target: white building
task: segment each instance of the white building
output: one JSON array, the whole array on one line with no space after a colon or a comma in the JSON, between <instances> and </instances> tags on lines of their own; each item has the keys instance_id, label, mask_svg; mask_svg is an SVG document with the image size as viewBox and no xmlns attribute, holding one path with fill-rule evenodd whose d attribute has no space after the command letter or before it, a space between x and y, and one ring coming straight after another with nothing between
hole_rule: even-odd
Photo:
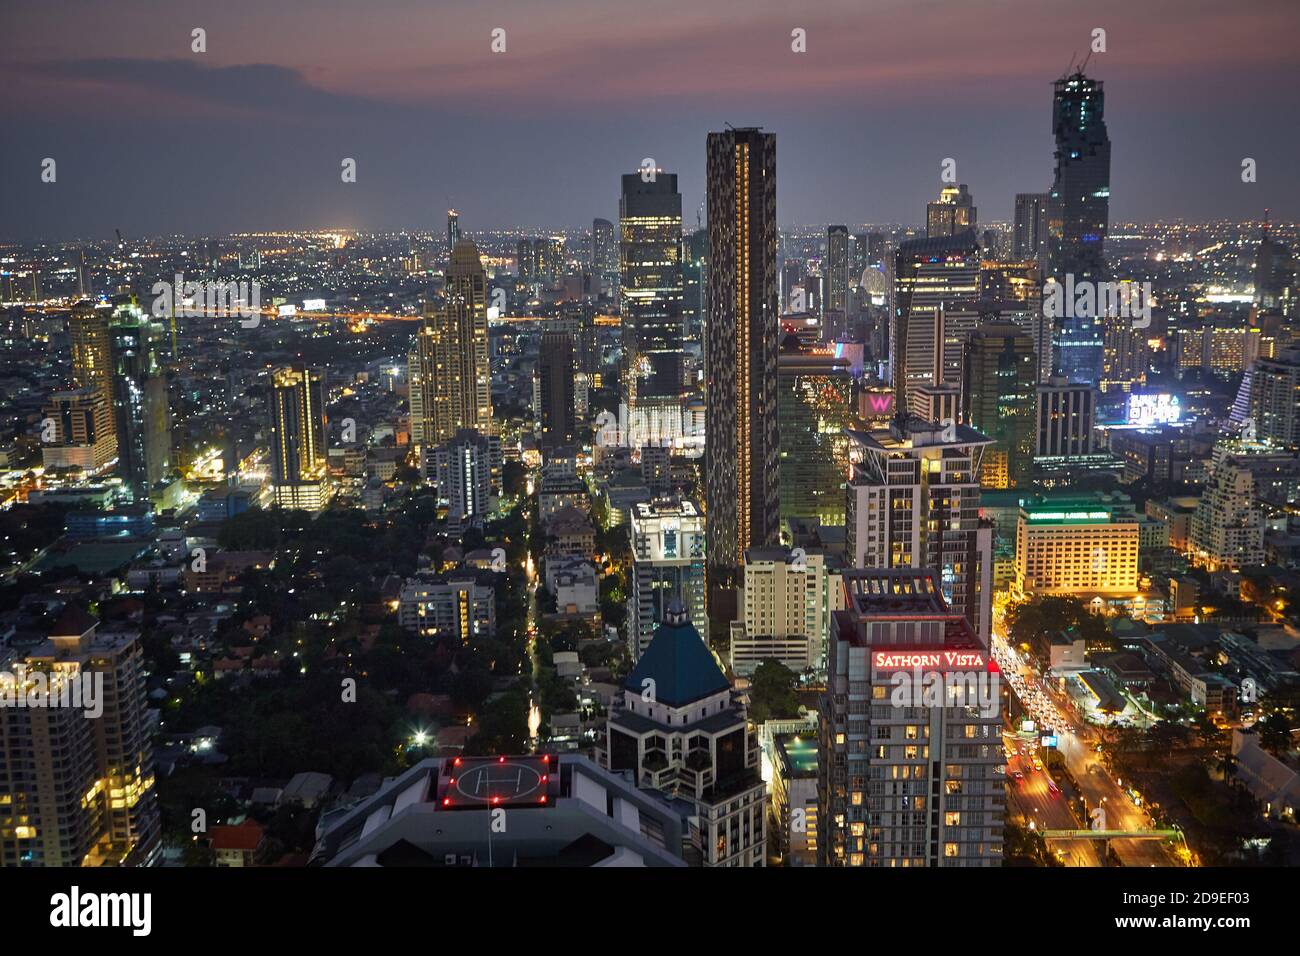
<instances>
[{"instance_id":1,"label":"white building","mask_svg":"<svg viewBox=\"0 0 1300 956\"><path fill-rule=\"evenodd\" d=\"M707 633L705 566L705 519L692 501L667 498L635 504L630 511L630 532L632 560L628 615L628 645L634 658L639 658L649 643L669 603L675 598L681 599L692 625Z\"/></svg>"}]
</instances>

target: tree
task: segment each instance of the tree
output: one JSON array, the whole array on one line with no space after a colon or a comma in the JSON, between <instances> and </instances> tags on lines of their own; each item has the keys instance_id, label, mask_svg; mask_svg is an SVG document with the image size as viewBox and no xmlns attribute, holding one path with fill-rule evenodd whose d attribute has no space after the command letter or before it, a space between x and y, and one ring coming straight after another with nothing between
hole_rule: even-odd
<instances>
[{"instance_id":1,"label":"tree","mask_svg":"<svg viewBox=\"0 0 1300 956\"><path fill-rule=\"evenodd\" d=\"M525 495L528 470L525 465L517 461L506 461L502 468L502 484L504 497L519 497Z\"/></svg>"},{"instance_id":2,"label":"tree","mask_svg":"<svg viewBox=\"0 0 1300 956\"><path fill-rule=\"evenodd\" d=\"M1283 754L1290 749L1291 743L1290 722L1282 713L1275 713L1256 723L1256 730L1259 735L1261 747L1277 755Z\"/></svg>"},{"instance_id":3,"label":"tree","mask_svg":"<svg viewBox=\"0 0 1300 956\"><path fill-rule=\"evenodd\" d=\"M1072 596L1048 596L1036 597L1025 603L1012 606L1007 614L1007 636L1013 645L1026 645L1032 649L1037 648L1043 640L1053 633L1073 629L1091 646L1108 645L1111 641L1105 618L1091 613L1084 601Z\"/></svg>"},{"instance_id":4,"label":"tree","mask_svg":"<svg viewBox=\"0 0 1300 956\"><path fill-rule=\"evenodd\" d=\"M761 723L769 719L797 717L799 709L799 701L796 689L797 674L775 659L766 659L759 664L751 678L749 717L756 723Z\"/></svg>"}]
</instances>

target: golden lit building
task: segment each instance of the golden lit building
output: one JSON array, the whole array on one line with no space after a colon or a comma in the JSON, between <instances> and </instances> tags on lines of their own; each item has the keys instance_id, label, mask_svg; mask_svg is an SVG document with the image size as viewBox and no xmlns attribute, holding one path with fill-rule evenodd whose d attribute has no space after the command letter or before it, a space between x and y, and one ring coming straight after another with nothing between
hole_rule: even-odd
<instances>
[{"instance_id":1,"label":"golden lit building","mask_svg":"<svg viewBox=\"0 0 1300 956\"><path fill-rule=\"evenodd\" d=\"M1023 505L1018 518L1016 544L1016 588L1024 594L1075 595L1084 593L1123 596L1137 594L1138 587L1139 524L1135 516L1082 499L1079 503L1063 502Z\"/></svg>"},{"instance_id":2,"label":"golden lit building","mask_svg":"<svg viewBox=\"0 0 1300 956\"><path fill-rule=\"evenodd\" d=\"M67 392L53 394L43 410L42 448L43 462L46 468L79 468L90 474L99 473L115 463L119 454L113 420L112 405L101 391L92 386Z\"/></svg>"},{"instance_id":3,"label":"golden lit building","mask_svg":"<svg viewBox=\"0 0 1300 956\"><path fill-rule=\"evenodd\" d=\"M74 306L68 320L68 331L71 347L73 388L93 388L101 393L109 404L110 426L113 422L112 415L113 377L110 338L110 322L113 307L84 300Z\"/></svg>"},{"instance_id":4,"label":"golden lit building","mask_svg":"<svg viewBox=\"0 0 1300 956\"><path fill-rule=\"evenodd\" d=\"M331 489L328 473L324 390L321 372L300 367L275 369L272 375L271 429L272 497L276 507L314 511L323 509L330 499Z\"/></svg>"},{"instance_id":5,"label":"golden lit building","mask_svg":"<svg viewBox=\"0 0 1300 956\"><path fill-rule=\"evenodd\" d=\"M136 633L97 634L98 620L71 605L61 613L46 641L23 658L0 659L0 756L0 855L0 867L147 865L159 848L160 828L151 745L145 719L145 677L142 650ZM49 694L42 706L32 706L42 689ZM21 693L26 705L16 706Z\"/></svg>"},{"instance_id":6,"label":"golden lit building","mask_svg":"<svg viewBox=\"0 0 1300 956\"><path fill-rule=\"evenodd\" d=\"M408 359L412 441L419 446L439 445L452 439L459 429L474 429L483 434L493 434L488 343L486 276L476 245L468 240L460 240L452 252L442 306L426 310L423 323Z\"/></svg>"}]
</instances>

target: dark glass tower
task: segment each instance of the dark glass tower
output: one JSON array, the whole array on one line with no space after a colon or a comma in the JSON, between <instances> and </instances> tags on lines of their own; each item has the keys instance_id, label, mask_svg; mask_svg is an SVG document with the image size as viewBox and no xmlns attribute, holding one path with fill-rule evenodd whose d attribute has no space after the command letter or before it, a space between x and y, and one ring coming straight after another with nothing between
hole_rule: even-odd
<instances>
[{"instance_id":1,"label":"dark glass tower","mask_svg":"<svg viewBox=\"0 0 1300 956\"><path fill-rule=\"evenodd\" d=\"M1076 283L1083 281L1098 282L1109 280L1103 250L1108 226L1110 166L1110 142L1105 124L1103 84L1078 71L1055 81L1053 103L1053 128L1055 140L1055 176L1048 200L1049 275L1064 285L1069 274ZM1101 375L1102 340L1101 327L1095 315L1066 315L1057 318L1053 361L1057 370L1073 380L1095 384Z\"/></svg>"},{"instance_id":2,"label":"dark glass tower","mask_svg":"<svg viewBox=\"0 0 1300 956\"><path fill-rule=\"evenodd\" d=\"M707 406L705 465L707 554L711 617L734 613L736 572L747 548L778 544L779 444L777 422L778 304L775 135L755 128L729 129L707 135L707 208L709 235L707 348L706 352Z\"/></svg>"},{"instance_id":3,"label":"dark glass tower","mask_svg":"<svg viewBox=\"0 0 1300 956\"><path fill-rule=\"evenodd\" d=\"M656 170L649 182L643 173L624 174L620 202L620 285L622 340L626 394L630 407L680 402L683 391L683 282L681 256L681 201L676 175Z\"/></svg>"}]
</instances>

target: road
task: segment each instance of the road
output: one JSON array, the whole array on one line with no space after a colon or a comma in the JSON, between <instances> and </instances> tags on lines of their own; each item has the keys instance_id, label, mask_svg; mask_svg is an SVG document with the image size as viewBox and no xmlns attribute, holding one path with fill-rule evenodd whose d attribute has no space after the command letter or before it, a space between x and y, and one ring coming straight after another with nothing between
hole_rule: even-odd
<instances>
[{"instance_id":1,"label":"road","mask_svg":"<svg viewBox=\"0 0 1300 956\"><path fill-rule=\"evenodd\" d=\"M1098 806L1104 811L1106 829L1143 830L1153 828L1153 823L1144 811L1138 807L1102 764L1094 748L1096 739L1091 729L1078 719L1069 707L1059 706L1031 662L1009 646L1004 637L1002 614L995 613L991 651L1013 692L1040 729L1050 729L1057 736L1057 746L1079 787L1090 815ZM1113 849L1125 866L1179 866L1180 862L1171 846L1159 840L1113 840ZM1008 765L1008 788L1019 805L1019 794L1013 788L1023 791L1027 810L1048 816L1049 808L1033 795L1030 775L1019 788ZM1077 856L1084 841L1069 841ZM1096 857L1104 851L1098 842L1093 844ZM1040 823L1039 828L1057 828L1055 824ZM1042 790L1050 797L1045 779L1041 784ZM1072 822L1067 827L1080 825Z\"/></svg>"},{"instance_id":2,"label":"road","mask_svg":"<svg viewBox=\"0 0 1300 956\"><path fill-rule=\"evenodd\" d=\"M1018 746L1029 747L1009 735L1003 739L1010 753L1007 768L1007 790L1013 822L1039 830L1050 829L1075 829L1083 826L1072 811L1066 798L1059 790L1053 793L1051 777L1045 770L1035 770L1031 759L1015 752ZM1062 852L1066 865L1092 867L1103 865L1099 844L1091 841L1073 841L1054 845L1049 848Z\"/></svg>"}]
</instances>

